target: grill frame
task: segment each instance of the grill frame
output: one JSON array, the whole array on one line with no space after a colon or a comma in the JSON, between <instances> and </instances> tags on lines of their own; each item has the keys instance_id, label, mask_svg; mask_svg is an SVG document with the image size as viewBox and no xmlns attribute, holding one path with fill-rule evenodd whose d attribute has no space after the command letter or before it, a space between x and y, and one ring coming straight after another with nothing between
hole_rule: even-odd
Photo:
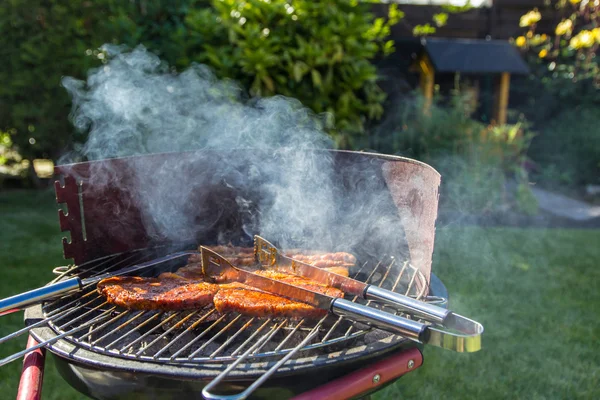
<instances>
[{"instance_id":1,"label":"grill frame","mask_svg":"<svg viewBox=\"0 0 600 400\"><path fill-rule=\"evenodd\" d=\"M187 173L202 165L208 170L229 160L241 158L253 162L279 164L283 161L267 153L257 156L255 149L230 150L219 155L208 152L171 153L59 166L54 169L60 180L55 183L57 201L61 206L59 217L61 230L68 232L71 238L62 240L66 258L73 258L78 265L93 258L165 243L163 239L145 230L138 210L130 208L130 179L147 180L156 168L167 165L175 159L194 160L194 166L184 168ZM430 281L435 278L430 272L440 176L433 168L417 161L395 156L377 154L327 150L316 152L332 158L342 186L355 185L382 190L389 196L383 211L377 201L363 203L351 196L343 204L342 210L360 213L360 206L395 215L392 222L399 229L388 237L394 253L399 239L408 245L408 257ZM98 399L128 398L132 391L153 398L159 393L174 398L184 393L190 398L200 398L200 390L206 382L220 373L227 363L210 363L199 366L178 365L131 360L91 352L64 340L59 340L46 346L55 357L59 371L67 381L83 393ZM383 337L359 346L349 343L346 348L319 356L305 357L301 354L275 373L264 385L264 389L284 387L284 397L307 390L373 362L396 350L419 347L401 336L387 334ZM234 372L227 381L237 390L267 371L277 360L267 359L250 361ZM103 210L103 206L110 202L118 208L119 222L133 226L135 236L114 235L114 207ZM112 175L103 188L91 183L95 173L109 167ZM48 340L54 333L50 327L40 327L32 329L32 336L39 341ZM35 320L43 317L40 306L27 309L26 320ZM131 175L133 167L142 163L149 167L142 170L137 169L137 175ZM310 375L306 382L298 382L298 373ZM112 181L126 182L124 187L111 186ZM181 385L189 385L192 390L178 390ZM254 393L257 398L261 397L262 389ZM176 172L175 179L187 174ZM374 254L385 253L373 247ZM429 292L434 296L439 296L438 292ZM122 396L112 389L117 387ZM371 245L381 243L371 240ZM192 173L188 177L197 177Z\"/></svg>"},{"instance_id":2,"label":"grill frame","mask_svg":"<svg viewBox=\"0 0 600 400\"><path fill-rule=\"evenodd\" d=\"M131 393L135 391L137 398L155 398L162 395L166 398L179 398L202 399L200 394L203 387L222 371L214 365L210 368L195 368L179 365L162 365L144 362L135 362L93 353L64 341L59 341L47 347L60 375L73 387L85 395L95 399L112 400L130 399ZM374 365L392 354L415 354L419 360L422 346L398 336L373 342L363 348L350 347L333 355L333 359L322 358L315 360L304 360L298 365L286 365L278 371L260 388L253 395L252 399L288 398L319 386L358 370L366 365ZM252 364L254 370L235 371L223 385L229 384L232 391L247 386L263 373L275 362L264 361ZM449 299L447 287L432 273L428 296L437 299ZM32 336L38 341L47 339L53 332L47 327L32 329ZM41 317L41 306L36 306L26 309L26 318L33 319ZM375 385L374 390L378 390L383 386ZM445 308L448 303L444 302L439 305Z\"/></svg>"},{"instance_id":3,"label":"grill frame","mask_svg":"<svg viewBox=\"0 0 600 400\"><path fill-rule=\"evenodd\" d=\"M200 393L203 387L222 371L215 369L206 369L194 368L178 365L168 365L158 369L156 364L119 359L89 352L81 347L77 348L64 340L48 346L49 352L59 373L71 386L91 398L111 400L131 399L131 393L135 390L137 398L155 398L161 394L166 398L179 398L202 399ZM277 372L260 388L252 395L255 399L284 398L288 398L354 372L367 365L373 365L392 354L405 354L417 349L416 355L422 357L418 351L422 346L397 336L393 340L387 339L375 342L363 349L348 348L345 354L334 354L335 360L319 359L317 365L304 363L298 366L288 366ZM265 361L253 364L256 370L246 374L235 372L225 383L232 382L233 389L246 386L273 364ZM429 297L449 299L447 287L432 273L429 291ZM32 336L38 341L46 339L53 333L46 327L32 329ZM26 309L26 318L33 319L41 317L41 306L36 306ZM376 385L373 389L378 390L382 386ZM302 374L303 379L298 379L298 373ZM35 388L35 381L28 385ZM448 303L440 303L445 308Z\"/></svg>"}]
</instances>

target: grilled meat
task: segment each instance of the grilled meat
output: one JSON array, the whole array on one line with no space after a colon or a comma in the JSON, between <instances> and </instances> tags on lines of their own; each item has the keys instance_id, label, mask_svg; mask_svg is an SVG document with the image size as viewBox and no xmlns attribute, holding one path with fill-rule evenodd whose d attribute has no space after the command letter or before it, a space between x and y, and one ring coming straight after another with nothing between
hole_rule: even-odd
<instances>
[{"instance_id":1,"label":"grilled meat","mask_svg":"<svg viewBox=\"0 0 600 400\"><path fill-rule=\"evenodd\" d=\"M304 303L292 300L253 288L245 287L238 288L221 288L213 300L216 309L221 313L234 312L249 316L258 317L314 318L320 318L327 314L327 310L319 309ZM292 275L275 271L261 270L253 273L292 285L328 295L334 297L343 297L343 292L337 288L333 288L321 283L299 276Z\"/></svg>"},{"instance_id":2,"label":"grilled meat","mask_svg":"<svg viewBox=\"0 0 600 400\"><path fill-rule=\"evenodd\" d=\"M339 289L328 286L325 284L303 277L275 271L265 270L255 271L254 273L271 279L280 281L294 286L301 287L308 290L328 295L334 297L343 297L343 292Z\"/></svg>"},{"instance_id":3,"label":"grilled meat","mask_svg":"<svg viewBox=\"0 0 600 400\"><path fill-rule=\"evenodd\" d=\"M214 297L213 301L216 308L220 313L232 312L236 312L244 315L256 317L275 317L308 318L320 318L327 314L327 310L316 308L307 304L295 301L275 295L255 290L241 289L221 289Z\"/></svg>"},{"instance_id":4,"label":"grilled meat","mask_svg":"<svg viewBox=\"0 0 600 400\"><path fill-rule=\"evenodd\" d=\"M131 309L169 311L202 308L213 303L219 312L233 311L246 315L261 317L317 318L323 316L328 311L318 309L306 304L261 291L238 282L213 283L205 282L200 265L189 265L173 273L163 273L157 278L127 277L113 277L102 280L98 285L98 291L112 304ZM256 271L261 275L300 287L337 297L343 297L343 293L339 290L302 277L271 271Z\"/></svg>"},{"instance_id":5,"label":"grilled meat","mask_svg":"<svg viewBox=\"0 0 600 400\"><path fill-rule=\"evenodd\" d=\"M296 260L310 264L320 268L343 267L349 267L355 265L356 259L353 255L343 252L337 252L335 253L307 254L299 253L293 254L285 253L285 255Z\"/></svg>"},{"instance_id":6,"label":"grilled meat","mask_svg":"<svg viewBox=\"0 0 600 400\"><path fill-rule=\"evenodd\" d=\"M198 280L190 280L174 274L163 274L158 278L126 277L113 277L105 279L99 282L97 288L100 294L106 297L108 302L129 309L152 310L177 310L201 308L212 303L213 298L219 289L218 285Z\"/></svg>"},{"instance_id":7,"label":"grilled meat","mask_svg":"<svg viewBox=\"0 0 600 400\"><path fill-rule=\"evenodd\" d=\"M252 288L223 288L217 292L213 300L216 308L220 313L235 312L253 317L311 318L322 318L328 311L306 304ZM275 271L254 271L255 274L327 295L334 297L344 297L344 293L340 290L312 280L299 276L287 274Z\"/></svg>"},{"instance_id":8,"label":"grilled meat","mask_svg":"<svg viewBox=\"0 0 600 400\"><path fill-rule=\"evenodd\" d=\"M203 280L204 276L201 263L199 262L193 262L195 263L190 263L180 268L176 272L176 274L187 279L192 279Z\"/></svg>"},{"instance_id":9,"label":"grilled meat","mask_svg":"<svg viewBox=\"0 0 600 400\"><path fill-rule=\"evenodd\" d=\"M294 249L283 252L286 256L315 266L343 276L349 276L348 268L354 266L356 262L356 258L351 253L341 252L327 253L323 252ZM208 248L224 257L235 266L250 266L256 263L253 252L253 248L222 246L208 246ZM189 256L189 264L195 264L201 262L200 254Z\"/></svg>"}]
</instances>

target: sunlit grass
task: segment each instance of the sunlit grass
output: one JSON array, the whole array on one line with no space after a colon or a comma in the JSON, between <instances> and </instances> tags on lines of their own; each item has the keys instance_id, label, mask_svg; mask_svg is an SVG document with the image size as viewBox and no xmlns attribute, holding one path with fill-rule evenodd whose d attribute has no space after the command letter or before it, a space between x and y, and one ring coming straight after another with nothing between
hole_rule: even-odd
<instances>
[{"instance_id":1,"label":"sunlit grass","mask_svg":"<svg viewBox=\"0 0 600 400\"><path fill-rule=\"evenodd\" d=\"M462 399L515 398L542 399L600 398L600 240L600 231L584 230L490 229L472 228L441 228L437 230L434 270L447 286L451 295L451 308L483 323L486 329L483 341L484 348L480 353L462 354L426 347L424 366L375 395L375 399ZM44 284L52 278L51 267L64 264L55 203L51 192L20 191L0 194L0 298ZM78 399L83 398L58 376L53 364L47 362L43 399ZM15 398L21 369L20 360L0 368L0 398ZM22 314L1 317L0 336L22 327ZM26 338L0 345L0 357L24 348Z\"/></svg>"},{"instance_id":2,"label":"sunlit grass","mask_svg":"<svg viewBox=\"0 0 600 400\"><path fill-rule=\"evenodd\" d=\"M62 256L61 234L58 227L58 217L52 192L15 191L0 194L0 299L44 284L53 279L52 268L66 263ZM84 398L61 379L51 362L47 362L44 380L43 395L44 400L80 399ZM23 360L17 360L10 364L0 367L0 399L15 399ZM0 317L0 337L23 327L23 313L18 313ZM25 336L0 345L0 358L21 350L25 347L27 338Z\"/></svg>"},{"instance_id":3,"label":"sunlit grass","mask_svg":"<svg viewBox=\"0 0 600 400\"><path fill-rule=\"evenodd\" d=\"M471 354L458 354L435 348L424 348L424 366L377 394L376 399L575 399L600 399L600 230L483 229L475 228L437 229L436 255L433 268L449 289L451 308L483 323L486 330L483 337L483 351Z\"/></svg>"}]
</instances>

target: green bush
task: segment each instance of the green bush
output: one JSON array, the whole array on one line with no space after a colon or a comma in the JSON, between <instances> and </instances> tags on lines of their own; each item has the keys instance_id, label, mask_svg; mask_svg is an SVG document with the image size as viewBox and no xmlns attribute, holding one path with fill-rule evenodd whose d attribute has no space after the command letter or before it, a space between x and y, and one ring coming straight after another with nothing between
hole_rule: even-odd
<instances>
[{"instance_id":1,"label":"green bush","mask_svg":"<svg viewBox=\"0 0 600 400\"><path fill-rule=\"evenodd\" d=\"M367 121L379 119L383 112L382 104L386 96L377 84L378 76L375 66L371 62L378 54L392 52L393 42L384 40L390 33L390 26L398 21L402 15L395 6L390 7L389 19L375 18L369 11L370 5L365 2L338 0L323 2L304 0L273 0L269 1L251 0L242 2L231 0L213 0L208 8L190 10L185 19L185 27L179 29L174 39L182 48L181 56L176 62L178 66L188 66L192 61L210 65L221 78L230 78L242 83L252 96L268 96L279 94L296 98L317 113L326 113L335 118L335 130L330 130L339 147L350 147L353 135L363 133ZM328 127L333 128L333 120Z\"/></svg>"},{"instance_id":2,"label":"green bush","mask_svg":"<svg viewBox=\"0 0 600 400\"><path fill-rule=\"evenodd\" d=\"M540 127L540 135L533 141L530 152L531 156L539 165L541 169L541 176L548 184L564 186L586 184L600 184L600 125L598 119L598 110L596 106L587 105L572 109L566 110Z\"/></svg>"},{"instance_id":3,"label":"green bush","mask_svg":"<svg viewBox=\"0 0 600 400\"><path fill-rule=\"evenodd\" d=\"M378 74L372 62L373 57L393 51L393 42L385 40L393 24L403 15L391 5L389 19L376 18L369 12L370 4L353 0L314 2L304 0L286 1L181 0L129 1L107 0L41 1L7 0L0 3L0 32L3 60L0 66L0 130L8 133L14 148L27 160L38 158L56 159L74 142L85 141L85 134L77 134L68 120L71 100L60 84L62 76L71 76L82 80L90 68L100 65L105 54L97 50L103 43L124 44L131 48L143 44L171 65L183 70L194 62L209 64L221 78L235 79L253 96L285 95L296 98L314 111L328 115L332 134L340 147L350 147L353 135L363 133L366 122L380 118L385 95L377 84Z\"/></svg>"},{"instance_id":4,"label":"green bush","mask_svg":"<svg viewBox=\"0 0 600 400\"><path fill-rule=\"evenodd\" d=\"M443 179L441 198L442 204L451 209L477 214L500 211L513 205L523 212L532 213L537 212L537 204L529 189L527 173L524 167L527 151L532 135L528 131L528 125L523 121L513 125L489 126L471 118L473 102L456 92L449 100L449 105L445 107L440 105L442 99L438 99L426 112L423 107L425 101L417 95L414 101L406 100L399 106L394 118L381 125L374 133L375 139L372 143L377 151L400 154L419 159L430 164L441 172ZM507 176L517 183L516 189L508 184Z\"/></svg>"},{"instance_id":5,"label":"green bush","mask_svg":"<svg viewBox=\"0 0 600 400\"><path fill-rule=\"evenodd\" d=\"M513 98L517 98L522 102L519 107L535 125L539 135L534 139L529 153L532 160L538 164L539 170L536 178L544 184L563 187L599 182L600 164L600 130L597 126L597 109L600 104L600 67L598 63L597 51L600 44L600 9L595 2L560 0L555 6L560 18L553 35L536 34L536 26L542 15L535 9L522 16L521 25L526 31L514 41L530 65L531 73L527 80L513 85Z\"/></svg>"},{"instance_id":6,"label":"green bush","mask_svg":"<svg viewBox=\"0 0 600 400\"><path fill-rule=\"evenodd\" d=\"M63 1L56 0L42 1L7 0L0 2L0 37L2 41L0 71L0 130L9 134L14 149L31 165L34 158L56 158L76 138L74 130L69 121L70 101L68 94L60 84L62 76L84 77L87 70L101 63L94 49L113 38L105 24L109 21L110 9L108 0L90 1L83 0ZM32 166L28 171L35 182L35 173Z\"/></svg>"}]
</instances>

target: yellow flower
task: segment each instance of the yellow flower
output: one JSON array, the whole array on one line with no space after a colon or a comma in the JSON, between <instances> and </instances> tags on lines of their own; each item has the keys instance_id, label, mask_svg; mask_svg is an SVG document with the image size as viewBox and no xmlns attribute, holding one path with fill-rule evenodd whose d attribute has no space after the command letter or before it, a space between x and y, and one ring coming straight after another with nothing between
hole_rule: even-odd
<instances>
[{"instance_id":1,"label":"yellow flower","mask_svg":"<svg viewBox=\"0 0 600 400\"><path fill-rule=\"evenodd\" d=\"M545 35L536 35L530 40L530 44L533 46L536 46L541 44L545 42L546 40Z\"/></svg>"},{"instance_id":2,"label":"yellow flower","mask_svg":"<svg viewBox=\"0 0 600 400\"><path fill-rule=\"evenodd\" d=\"M542 41L546 41L547 40L547 36L546 34L542 34L540 38L541 38Z\"/></svg>"},{"instance_id":3,"label":"yellow flower","mask_svg":"<svg viewBox=\"0 0 600 400\"><path fill-rule=\"evenodd\" d=\"M521 16L519 24L520 27L527 27L533 25L539 21L541 20L541 13L536 9L532 10L525 14L526 15Z\"/></svg>"},{"instance_id":4,"label":"yellow flower","mask_svg":"<svg viewBox=\"0 0 600 400\"><path fill-rule=\"evenodd\" d=\"M572 37L569 43L569 47L576 50L580 48L581 48L581 42L579 36Z\"/></svg>"},{"instance_id":5,"label":"yellow flower","mask_svg":"<svg viewBox=\"0 0 600 400\"><path fill-rule=\"evenodd\" d=\"M599 43L600 43L600 28L595 28L591 31L593 35L596 42Z\"/></svg>"},{"instance_id":6,"label":"yellow flower","mask_svg":"<svg viewBox=\"0 0 600 400\"><path fill-rule=\"evenodd\" d=\"M548 52L546 49L542 49L539 53L539 55L538 53L539 58L545 58L547 56Z\"/></svg>"},{"instance_id":7,"label":"yellow flower","mask_svg":"<svg viewBox=\"0 0 600 400\"><path fill-rule=\"evenodd\" d=\"M577 4L581 2L581 0L569 0L571 4Z\"/></svg>"},{"instance_id":8,"label":"yellow flower","mask_svg":"<svg viewBox=\"0 0 600 400\"><path fill-rule=\"evenodd\" d=\"M518 47L524 47L526 44L526 38L523 36L519 36L515 41L515 42Z\"/></svg>"},{"instance_id":9,"label":"yellow flower","mask_svg":"<svg viewBox=\"0 0 600 400\"><path fill-rule=\"evenodd\" d=\"M561 21L556 27L555 32L557 36L566 35L571 34L573 25L572 20L568 19L565 20Z\"/></svg>"},{"instance_id":10,"label":"yellow flower","mask_svg":"<svg viewBox=\"0 0 600 400\"><path fill-rule=\"evenodd\" d=\"M592 32L587 30L582 30L579 34L582 47L586 47L587 48L592 47L595 41L595 40L594 36Z\"/></svg>"}]
</instances>

